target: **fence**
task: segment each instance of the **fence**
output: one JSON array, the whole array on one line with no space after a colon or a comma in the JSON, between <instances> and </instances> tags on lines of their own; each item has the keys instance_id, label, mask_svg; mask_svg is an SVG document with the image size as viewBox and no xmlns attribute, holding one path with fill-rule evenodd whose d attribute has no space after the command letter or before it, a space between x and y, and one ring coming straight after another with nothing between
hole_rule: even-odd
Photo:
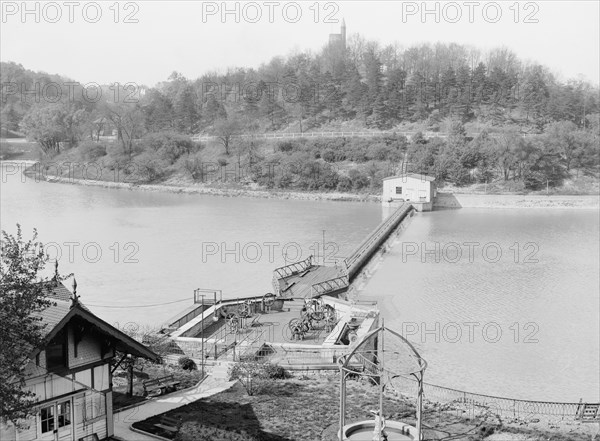
<instances>
[{"instance_id":1,"label":"fence","mask_svg":"<svg viewBox=\"0 0 600 441\"><path fill-rule=\"evenodd\" d=\"M410 139L418 132L414 131L396 132L398 131L351 131L349 132L289 132L254 134L244 134L234 135L240 138L261 139L284 139L307 138L327 138L350 137L368 137L391 136L404 136ZM191 137L193 141L215 141L219 139L219 136L197 134ZM421 132L424 138L428 139L437 137L442 138L449 136L445 133L426 131L428 132ZM535 134L522 134L523 137L540 136ZM472 133L467 136L476 137L480 133ZM491 132L490 137L495 137L500 136Z\"/></svg>"},{"instance_id":2,"label":"fence","mask_svg":"<svg viewBox=\"0 0 600 441\"><path fill-rule=\"evenodd\" d=\"M580 417L581 403L571 403L534 401L515 399L478 394L430 384L424 382L424 398L428 401L442 404L453 405L472 414L481 411L487 411L506 418L513 418L521 420L529 420L542 417L553 420L574 420ZM390 381L394 390L401 393L416 397L417 393L417 383L415 379L404 377L396 377Z\"/></svg>"}]
</instances>

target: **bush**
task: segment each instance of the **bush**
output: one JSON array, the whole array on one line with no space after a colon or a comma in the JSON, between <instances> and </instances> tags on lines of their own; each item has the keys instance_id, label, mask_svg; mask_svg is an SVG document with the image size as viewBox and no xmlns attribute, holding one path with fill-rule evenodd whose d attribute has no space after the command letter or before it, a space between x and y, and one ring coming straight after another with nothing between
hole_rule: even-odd
<instances>
[{"instance_id":1,"label":"bush","mask_svg":"<svg viewBox=\"0 0 600 441\"><path fill-rule=\"evenodd\" d=\"M392 156L394 152L393 148L382 143L377 143L369 146L367 151L367 155L369 159L382 161L387 160L393 160Z\"/></svg>"},{"instance_id":2,"label":"bush","mask_svg":"<svg viewBox=\"0 0 600 441\"><path fill-rule=\"evenodd\" d=\"M204 171L202 160L200 153L196 153L191 155L187 156L180 157L176 164L177 169L183 170L195 181L204 181Z\"/></svg>"},{"instance_id":3,"label":"bush","mask_svg":"<svg viewBox=\"0 0 600 441\"><path fill-rule=\"evenodd\" d=\"M336 161L336 155L334 151L329 149L324 152L323 151L322 157L326 162L331 163Z\"/></svg>"},{"instance_id":4,"label":"bush","mask_svg":"<svg viewBox=\"0 0 600 441\"><path fill-rule=\"evenodd\" d=\"M80 157L82 161L87 162L94 162L103 157L107 155L107 150L106 146L102 143L87 140L80 144L77 149Z\"/></svg>"},{"instance_id":5,"label":"bush","mask_svg":"<svg viewBox=\"0 0 600 441\"><path fill-rule=\"evenodd\" d=\"M136 157L134 163L140 175L144 177L149 181L153 181L162 177L165 175L170 164L156 152L148 151Z\"/></svg>"},{"instance_id":6,"label":"bush","mask_svg":"<svg viewBox=\"0 0 600 441\"><path fill-rule=\"evenodd\" d=\"M341 176L338 181L337 190L337 191L344 192L348 192L352 190L352 180L347 176Z\"/></svg>"},{"instance_id":7,"label":"bush","mask_svg":"<svg viewBox=\"0 0 600 441\"><path fill-rule=\"evenodd\" d=\"M193 370L197 370L197 366L195 362L190 358L186 356L184 356L179 358L178 363L179 367L184 370L192 371Z\"/></svg>"},{"instance_id":8,"label":"bush","mask_svg":"<svg viewBox=\"0 0 600 441\"><path fill-rule=\"evenodd\" d=\"M12 144L8 143L0 143L0 159L5 160L5 159L9 159L17 155L16 150Z\"/></svg>"},{"instance_id":9,"label":"bush","mask_svg":"<svg viewBox=\"0 0 600 441\"><path fill-rule=\"evenodd\" d=\"M281 152L288 153L293 151L295 146L294 142L289 140L285 140L287 141L282 141L277 144L277 150Z\"/></svg>"},{"instance_id":10,"label":"bush","mask_svg":"<svg viewBox=\"0 0 600 441\"><path fill-rule=\"evenodd\" d=\"M347 159L356 162L365 162L369 159L367 154L367 150L369 145L369 140L358 138L353 138L347 143L345 148Z\"/></svg>"},{"instance_id":11,"label":"bush","mask_svg":"<svg viewBox=\"0 0 600 441\"><path fill-rule=\"evenodd\" d=\"M189 154L199 150L201 148L200 144L193 142L189 137L172 132L159 132L147 134L142 140L141 143L146 150L151 150L158 153L160 157L171 164L173 164L180 157L185 154Z\"/></svg>"},{"instance_id":12,"label":"bush","mask_svg":"<svg viewBox=\"0 0 600 441\"><path fill-rule=\"evenodd\" d=\"M358 190L365 188L369 185L369 181L368 177L358 170L352 168L349 172L348 176L352 183L353 189Z\"/></svg>"},{"instance_id":13,"label":"bush","mask_svg":"<svg viewBox=\"0 0 600 441\"><path fill-rule=\"evenodd\" d=\"M281 366L275 364L267 363L264 367L265 375L270 379L286 379L291 377L288 371Z\"/></svg>"}]
</instances>

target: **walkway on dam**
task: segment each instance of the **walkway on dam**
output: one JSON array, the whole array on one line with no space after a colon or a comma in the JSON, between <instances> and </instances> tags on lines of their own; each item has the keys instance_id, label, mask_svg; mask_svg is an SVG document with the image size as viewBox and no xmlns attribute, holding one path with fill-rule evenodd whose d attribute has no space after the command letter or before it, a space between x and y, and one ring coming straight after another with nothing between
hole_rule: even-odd
<instances>
[{"instance_id":1,"label":"walkway on dam","mask_svg":"<svg viewBox=\"0 0 600 441\"><path fill-rule=\"evenodd\" d=\"M276 295L285 298L309 298L318 297L325 294L334 295L346 291L354 279L375 253L408 215L414 211L414 207L409 203L405 203L400 206L371 233L361 243L343 262L341 266L325 266L313 264L312 255L308 259L275 269L273 275L273 285Z\"/></svg>"}]
</instances>

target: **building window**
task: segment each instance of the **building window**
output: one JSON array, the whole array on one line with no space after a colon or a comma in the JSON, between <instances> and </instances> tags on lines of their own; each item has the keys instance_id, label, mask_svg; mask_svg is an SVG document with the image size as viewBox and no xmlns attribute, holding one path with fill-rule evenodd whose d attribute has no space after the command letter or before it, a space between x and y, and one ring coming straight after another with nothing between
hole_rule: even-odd
<instances>
[{"instance_id":1,"label":"building window","mask_svg":"<svg viewBox=\"0 0 600 441\"><path fill-rule=\"evenodd\" d=\"M402 187L396 187L396 194L402 194Z\"/></svg>"},{"instance_id":2,"label":"building window","mask_svg":"<svg viewBox=\"0 0 600 441\"><path fill-rule=\"evenodd\" d=\"M41 408L41 429L42 433L45 433L53 431L55 427L54 426L55 422L54 421L54 405L50 406Z\"/></svg>"},{"instance_id":3,"label":"building window","mask_svg":"<svg viewBox=\"0 0 600 441\"><path fill-rule=\"evenodd\" d=\"M58 418L58 427L60 428L71 424L71 405L70 401L65 401L58 404L58 412L57 410Z\"/></svg>"}]
</instances>

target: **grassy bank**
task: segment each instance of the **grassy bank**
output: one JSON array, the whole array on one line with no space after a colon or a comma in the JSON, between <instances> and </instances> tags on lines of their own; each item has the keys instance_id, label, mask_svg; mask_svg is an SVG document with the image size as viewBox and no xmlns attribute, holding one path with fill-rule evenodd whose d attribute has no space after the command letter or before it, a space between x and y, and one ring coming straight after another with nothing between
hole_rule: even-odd
<instances>
[{"instance_id":1,"label":"grassy bank","mask_svg":"<svg viewBox=\"0 0 600 441\"><path fill-rule=\"evenodd\" d=\"M40 159L42 166L32 171L32 176L39 180L116 188L232 196L293 199L351 201L380 201L382 178L395 174L407 147L403 140L387 137L371 139L340 138L297 141L265 141L251 146L245 145L245 150L226 154L219 142L193 143L181 136L163 134L144 139L150 146L140 147L132 155L125 155L117 143L85 143L75 148L67 148L57 155ZM522 179L492 179L487 183L475 182L458 186L442 181L438 182L439 191L444 193L477 195L490 202L482 202L483 206L494 206L494 195L546 196L573 196L598 195L600 191L599 178L579 170L572 170L568 178L561 181L560 186L553 183L536 190L527 187ZM40 155L34 143L22 142L3 145L2 158L15 161L37 159ZM539 206L538 202L528 203L526 198L513 207ZM439 207L454 208L446 202ZM556 205L548 202L547 207Z\"/></svg>"},{"instance_id":2,"label":"grassy bank","mask_svg":"<svg viewBox=\"0 0 600 441\"><path fill-rule=\"evenodd\" d=\"M42 172L37 167L30 167L28 173L30 179L43 180L51 182L118 189L176 193L181 194L200 194L227 197L246 197L284 199L368 202L381 202L381 195L370 193L356 193L309 191L287 191L279 189L268 189L255 185L202 183L195 183L185 179L170 179L164 182L157 183L117 182L106 175L104 180L92 179L81 177L84 173L80 170L70 173L65 170L60 174L55 174L56 168L52 166ZM468 208L571 208L598 209L600 199L597 193L574 194L566 188L565 194L555 191L548 195L542 192L481 194L479 187L471 188L449 188L439 192L435 207L439 209ZM448 189L457 193L447 193Z\"/></svg>"},{"instance_id":3,"label":"grassy bank","mask_svg":"<svg viewBox=\"0 0 600 441\"><path fill-rule=\"evenodd\" d=\"M244 388L239 384L226 391L169 412L165 414L183 421L177 436L156 427L163 415L159 415L134 424L136 428L181 441L213 441L218 439L244 441L331 441L336 439L339 417L339 387L337 374L327 374L272 381L264 384L258 394L249 397ZM458 439L470 441L481 440L519 440L542 441L559 439L577 441L590 440L590 425L569 424L535 420L506 422L485 409L469 414L458 406L425 403L423 422L426 440ZM348 382L347 422L373 419L369 410L378 408L378 387L364 380L357 380ZM384 414L387 419L401 421L415 425L415 411L414 400L387 393L384 400Z\"/></svg>"}]
</instances>

